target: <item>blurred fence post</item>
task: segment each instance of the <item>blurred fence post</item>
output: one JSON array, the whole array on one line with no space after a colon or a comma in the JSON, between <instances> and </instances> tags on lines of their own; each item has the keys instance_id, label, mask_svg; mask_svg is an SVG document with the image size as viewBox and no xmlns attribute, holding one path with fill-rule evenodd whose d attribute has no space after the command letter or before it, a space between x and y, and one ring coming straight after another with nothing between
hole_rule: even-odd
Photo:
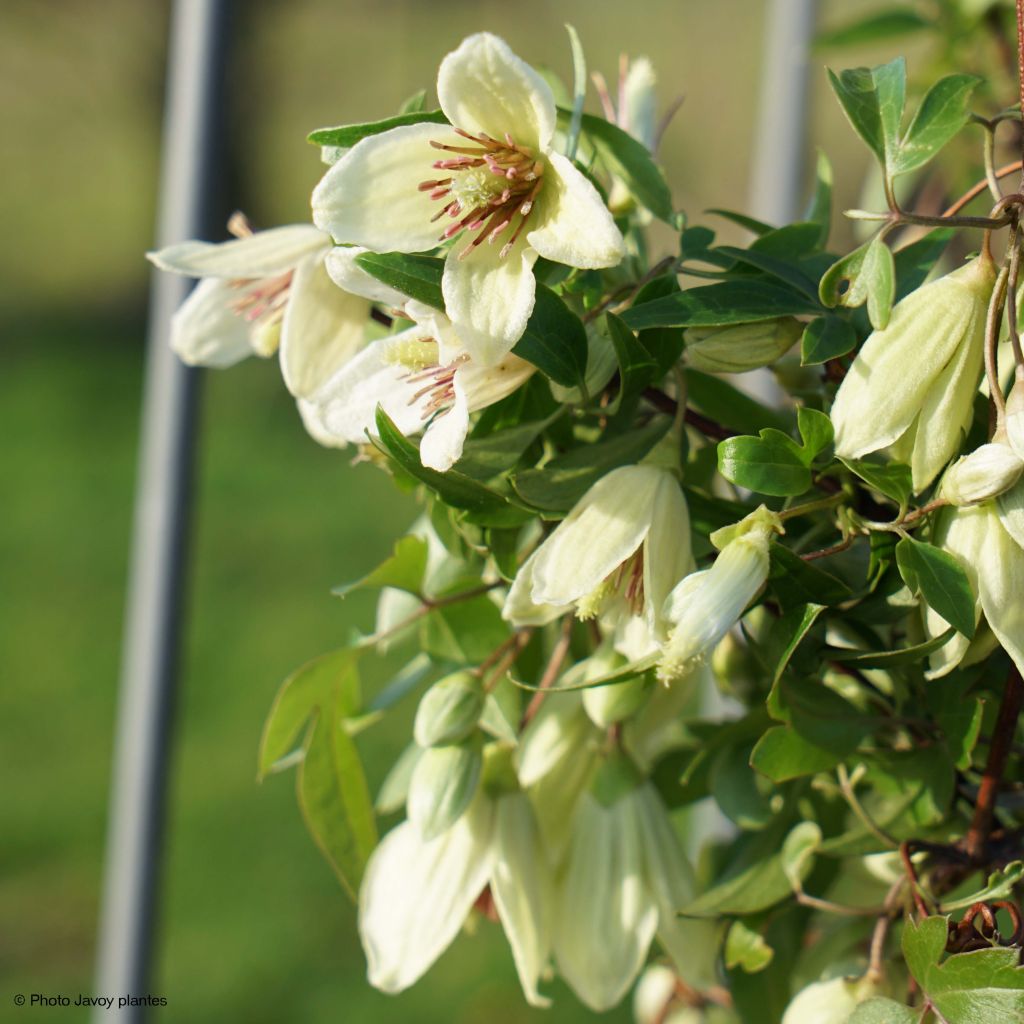
<instances>
[{"instance_id":1,"label":"blurred fence post","mask_svg":"<svg viewBox=\"0 0 1024 1024\"><path fill-rule=\"evenodd\" d=\"M96 995L115 997L113 1009L95 1011L95 1022L139 1022L147 1016L145 1006L117 1007L117 997L145 997L149 991L167 780L172 701L178 659L181 596L192 465L198 372L183 366L169 350L169 319L191 289L190 280L156 272L152 284L135 510L127 598L103 894L97 956ZM157 232L159 246L208 234L218 174L229 0L177 0L172 4Z\"/></svg>"},{"instance_id":2,"label":"blurred fence post","mask_svg":"<svg viewBox=\"0 0 1024 1024\"><path fill-rule=\"evenodd\" d=\"M749 198L749 213L774 225L789 223L798 215L802 199L809 104L808 84L809 52L816 25L816 0L767 0L760 98Z\"/></svg>"}]
</instances>

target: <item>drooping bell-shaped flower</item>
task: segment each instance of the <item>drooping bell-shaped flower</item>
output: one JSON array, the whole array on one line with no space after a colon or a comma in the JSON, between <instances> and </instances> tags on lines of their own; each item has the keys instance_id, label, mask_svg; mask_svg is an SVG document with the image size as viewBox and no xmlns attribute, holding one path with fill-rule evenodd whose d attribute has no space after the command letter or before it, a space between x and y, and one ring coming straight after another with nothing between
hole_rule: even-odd
<instances>
[{"instance_id":1,"label":"drooping bell-shaped flower","mask_svg":"<svg viewBox=\"0 0 1024 1024\"><path fill-rule=\"evenodd\" d=\"M956 271L919 288L896 305L885 330L876 330L863 345L838 391L830 413L835 429L835 450L840 457L856 458L886 448L911 466L914 491L923 491L956 453L971 417L974 399L982 374L986 314L996 275L991 257L983 255Z\"/></svg>"},{"instance_id":2,"label":"drooping bell-shaped flower","mask_svg":"<svg viewBox=\"0 0 1024 1024\"><path fill-rule=\"evenodd\" d=\"M225 368L251 355L269 357L279 350L282 374L289 390L297 399L306 397L362 347L371 298L401 305L407 298L382 285L352 263L344 291L329 277L324 261L332 247L331 238L311 225L293 225L254 232L242 215L236 213L228 227L239 237L223 243L188 241L147 254L150 261L164 270L202 279L171 320L171 347L186 364ZM352 261L359 250L349 250L344 258Z\"/></svg>"},{"instance_id":3,"label":"drooping bell-shaped flower","mask_svg":"<svg viewBox=\"0 0 1024 1024\"><path fill-rule=\"evenodd\" d=\"M615 266L624 254L624 240L595 188L564 156L551 149L556 120L555 100L545 80L495 35L481 33L469 37L442 61L436 85L441 108L451 124L422 123L399 127L361 140L327 172L312 196L314 223L339 241L363 245L375 251L421 252L454 239L446 260L442 286L446 310L473 357L485 365L498 364L523 333L534 303L535 285L532 268L538 256L583 269Z\"/></svg>"},{"instance_id":4,"label":"drooping bell-shaped flower","mask_svg":"<svg viewBox=\"0 0 1024 1024\"><path fill-rule=\"evenodd\" d=\"M405 313L415 321L414 327L375 341L343 365L302 404L303 413L317 439L328 445L360 444L377 433L375 414L379 404L405 435L424 433L419 454L424 465L444 472L460 458L473 412L499 401L518 388L535 371L533 365L509 353L497 365L482 366L462 344L461 339L444 314L409 299Z\"/></svg>"},{"instance_id":5,"label":"drooping bell-shaped flower","mask_svg":"<svg viewBox=\"0 0 1024 1024\"><path fill-rule=\"evenodd\" d=\"M404 822L387 834L370 858L359 895L359 931L367 958L369 982L385 992L398 993L416 982L451 944L476 904L490 899L508 938L525 996L533 1006L546 1006L549 1001L538 992L538 982L549 960L551 881L530 802L512 786L483 788L466 812L438 837L426 840L413 822Z\"/></svg>"},{"instance_id":6,"label":"drooping bell-shaped flower","mask_svg":"<svg viewBox=\"0 0 1024 1024\"><path fill-rule=\"evenodd\" d=\"M639 657L653 649L665 632L660 610L671 588L693 567L688 510L676 478L671 472L649 464L615 468L592 486L557 527L520 568L507 597L502 615L516 625L545 624L574 607L580 619L599 617L603 623L622 632L628 657ZM641 625L644 638L630 643L629 633L634 619Z\"/></svg>"},{"instance_id":7,"label":"drooping bell-shaped flower","mask_svg":"<svg viewBox=\"0 0 1024 1024\"><path fill-rule=\"evenodd\" d=\"M739 523L714 532L709 539L721 551L710 568L687 576L673 589L666 602L663 614L672 626L667 641L663 646L657 674L662 681L671 682L681 678L707 657L737 621L766 582L769 569L769 549L772 536L784 532L778 516L762 505Z\"/></svg>"},{"instance_id":8,"label":"drooping bell-shaped flower","mask_svg":"<svg viewBox=\"0 0 1024 1024\"><path fill-rule=\"evenodd\" d=\"M718 952L703 923L678 918L678 911L693 895L693 875L658 793L621 755L614 755L603 764L591 789L581 796L574 818L572 840L556 892L553 936L555 957L560 972L585 1005L598 1012L609 1009L621 1000L644 964L655 934L675 959L682 958L693 969L696 959L707 964ZM703 949L694 941L699 934Z\"/></svg>"}]
</instances>

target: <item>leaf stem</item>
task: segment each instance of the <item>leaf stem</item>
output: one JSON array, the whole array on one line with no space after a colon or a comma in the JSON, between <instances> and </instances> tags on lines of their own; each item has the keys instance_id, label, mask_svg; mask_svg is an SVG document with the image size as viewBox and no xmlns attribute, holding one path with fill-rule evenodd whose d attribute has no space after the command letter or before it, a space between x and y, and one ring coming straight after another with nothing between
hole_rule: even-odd
<instances>
[{"instance_id":1,"label":"leaf stem","mask_svg":"<svg viewBox=\"0 0 1024 1024\"><path fill-rule=\"evenodd\" d=\"M997 355L999 332L1005 301L1010 268L1004 265L998 276L989 305L986 322L984 349L985 371L990 393L990 398L999 422L1005 417L1005 401L998 376Z\"/></svg>"}]
</instances>

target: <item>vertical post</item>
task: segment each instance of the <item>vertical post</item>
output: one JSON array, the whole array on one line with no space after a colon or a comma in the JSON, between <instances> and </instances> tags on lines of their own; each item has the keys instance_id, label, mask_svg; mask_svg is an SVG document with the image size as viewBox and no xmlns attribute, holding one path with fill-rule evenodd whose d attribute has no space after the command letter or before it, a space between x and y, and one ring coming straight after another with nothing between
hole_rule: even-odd
<instances>
[{"instance_id":1,"label":"vertical post","mask_svg":"<svg viewBox=\"0 0 1024 1024\"><path fill-rule=\"evenodd\" d=\"M767 4L759 115L756 132L749 198L749 213L774 225L790 222L798 215L802 198L804 156L808 110L808 55L816 24L816 0L770 0Z\"/></svg>"},{"instance_id":2,"label":"vertical post","mask_svg":"<svg viewBox=\"0 0 1024 1024\"><path fill-rule=\"evenodd\" d=\"M172 700L178 657L181 598L198 377L174 357L168 345L170 317L187 295L191 281L156 272L152 283L135 512L129 577L97 963L96 995L115 997L112 1010L96 1010L95 1022L142 1022L145 1007L117 1008L118 996L146 996L153 948L157 885L166 791ZM175 0L171 16L157 233L160 245L208 234L217 172L228 0Z\"/></svg>"}]
</instances>

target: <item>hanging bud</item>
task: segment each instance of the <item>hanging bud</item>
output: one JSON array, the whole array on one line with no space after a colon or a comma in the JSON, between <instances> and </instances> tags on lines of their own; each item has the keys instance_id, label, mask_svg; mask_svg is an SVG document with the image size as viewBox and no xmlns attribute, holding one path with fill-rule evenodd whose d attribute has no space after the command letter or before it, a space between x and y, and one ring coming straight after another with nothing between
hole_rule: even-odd
<instances>
[{"instance_id":1,"label":"hanging bud","mask_svg":"<svg viewBox=\"0 0 1024 1024\"><path fill-rule=\"evenodd\" d=\"M468 671L460 671L443 678L428 689L419 703L414 724L414 736L416 743L425 748L457 743L469 736L478 723L484 704L484 695L480 678Z\"/></svg>"},{"instance_id":2,"label":"hanging bud","mask_svg":"<svg viewBox=\"0 0 1024 1024\"><path fill-rule=\"evenodd\" d=\"M1008 444L993 441L960 458L947 472L943 478L940 495L954 505L961 506L974 505L998 496L1013 487L1024 470L1024 462Z\"/></svg>"},{"instance_id":3,"label":"hanging bud","mask_svg":"<svg viewBox=\"0 0 1024 1024\"><path fill-rule=\"evenodd\" d=\"M717 328L689 328L684 333L686 363L694 369L712 373L741 373L769 365L786 353L801 335L804 325L790 316L775 320Z\"/></svg>"},{"instance_id":4,"label":"hanging bud","mask_svg":"<svg viewBox=\"0 0 1024 1024\"><path fill-rule=\"evenodd\" d=\"M631 717L646 701L653 689L653 680L650 674L643 674L625 680L621 682L587 689L583 693L583 705L590 719L599 727L607 727Z\"/></svg>"},{"instance_id":5,"label":"hanging bud","mask_svg":"<svg viewBox=\"0 0 1024 1024\"><path fill-rule=\"evenodd\" d=\"M862 347L838 391L830 414L835 428L836 455L853 459L891 446L894 456L910 463L915 493L928 486L958 449L973 412L973 404L982 373L986 313L997 273L990 257L982 256L956 271L919 288L896 305L886 329L874 331Z\"/></svg>"},{"instance_id":6,"label":"hanging bud","mask_svg":"<svg viewBox=\"0 0 1024 1024\"><path fill-rule=\"evenodd\" d=\"M427 841L440 835L456 822L470 804L478 786L482 763L480 743L475 739L461 744L431 747L423 753L413 770L407 803L408 818Z\"/></svg>"}]
</instances>

